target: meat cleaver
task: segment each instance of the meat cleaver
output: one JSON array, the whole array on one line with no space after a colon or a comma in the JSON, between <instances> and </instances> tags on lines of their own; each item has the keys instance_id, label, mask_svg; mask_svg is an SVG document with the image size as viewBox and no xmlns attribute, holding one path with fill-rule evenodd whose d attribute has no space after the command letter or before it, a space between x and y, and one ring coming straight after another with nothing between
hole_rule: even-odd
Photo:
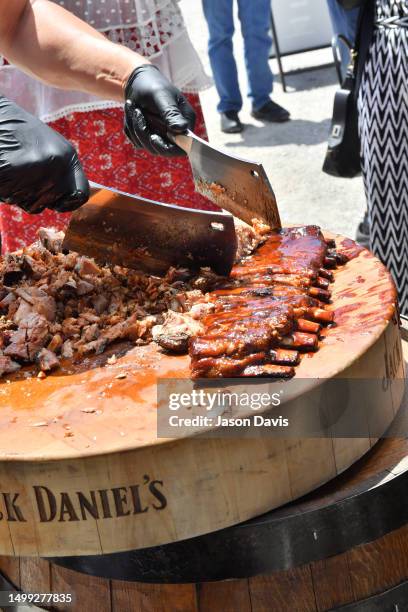
<instances>
[{"instance_id":1,"label":"meat cleaver","mask_svg":"<svg viewBox=\"0 0 408 612\"><path fill-rule=\"evenodd\" d=\"M163 121L156 114L144 113L152 129L162 136L166 135L168 139L178 145L188 156L192 170L196 191L236 217L251 225L254 218L264 222L274 230L282 228L276 200L273 190L262 164L244 159L219 149L199 137L189 130L184 134L176 134L168 131Z\"/></svg>"},{"instance_id":2,"label":"meat cleaver","mask_svg":"<svg viewBox=\"0 0 408 612\"><path fill-rule=\"evenodd\" d=\"M266 223L273 229L281 229L281 222L275 196L262 164L239 158L216 148L190 131L185 134L179 135L167 133L168 138L174 142L187 153L192 169L196 191L206 197L225 210L249 224L256 218Z\"/></svg>"},{"instance_id":3,"label":"meat cleaver","mask_svg":"<svg viewBox=\"0 0 408 612\"><path fill-rule=\"evenodd\" d=\"M179 266L192 268L209 267L218 274L228 276L234 261L237 247L237 241L233 218L230 214L223 212L202 211L153 201L91 183L91 197L87 203L73 213L67 229L62 247L94 258L99 261L111 263L159 275L164 274L170 266Z\"/></svg>"}]
</instances>

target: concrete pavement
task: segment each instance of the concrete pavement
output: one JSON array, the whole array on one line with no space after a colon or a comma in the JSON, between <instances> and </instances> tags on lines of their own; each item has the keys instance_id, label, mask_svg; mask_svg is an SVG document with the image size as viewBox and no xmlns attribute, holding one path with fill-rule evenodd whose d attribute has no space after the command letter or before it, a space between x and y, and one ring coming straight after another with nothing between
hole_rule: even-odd
<instances>
[{"instance_id":1,"label":"concrete pavement","mask_svg":"<svg viewBox=\"0 0 408 612\"><path fill-rule=\"evenodd\" d=\"M273 94L274 100L289 110L292 118L290 122L283 124L263 124L250 117L250 103L247 98L241 116L246 128L242 134L226 135L219 131L219 117L216 109L217 95L214 87L200 94L210 141L240 156L262 162L274 188L283 221L289 223L316 223L327 229L354 237L355 228L365 206L365 201L361 176L354 179L341 179L327 176L321 170L326 147L334 94L337 86L334 65L293 74L287 76L288 93L284 93L277 76ZM192 40L209 74L210 70L207 52L207 27L202 13L201 0L181 0L180 4ZM326 49L284 58L283 62L286 70L320 66L331 62L331 50ZM234 45L242 91L245 96L246 79L238 19ZM272 60L271 64L274 74L278 74L276 62Z\"/></svg>"}]
</instances>

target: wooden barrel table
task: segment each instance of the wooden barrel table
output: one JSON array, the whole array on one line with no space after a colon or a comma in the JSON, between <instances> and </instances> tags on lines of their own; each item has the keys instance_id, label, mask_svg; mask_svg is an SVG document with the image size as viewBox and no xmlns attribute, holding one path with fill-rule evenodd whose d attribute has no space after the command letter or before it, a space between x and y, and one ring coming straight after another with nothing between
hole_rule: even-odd
<instances>
[{"instance_id":1,"label":"wooden barrel table","mask_svg":"<svg viewBox=\"0 0 408 612\"><path fill-rule=\"evenodd\" d=\"M52 563L45 559L0 557L0 591L18 587L27 592L62 592L75 594L75 604L55 608L69 612L92 610L107 612L320 612L332 610L355 612L405 612L408 600L408 438L390 438L379 441L367 455L337 478L304 498L252 520L211 534L159 547L111 555L54 559Z\"/></svg>"},{"instance_id":2,"label":"wooden barrel table","mask_svg":"<svg viewBox=\"0 0 408 612\"><path fill-rule=\"evenodd\" d=\"M152 345L123 351L110 368L105 365L110 353L40 380L27 376L0 384L0 565L5 589L9 583L28 592L73 592L77 602L57 609L134 611L290 611L328 610L372 596L390 598L405 596L408 505L405 474L406 440L388 439L376 445L404 405L405 373L394 286L385 268L368 251L356 249L351 240L335 236L338 248L354 257L335 272L332 301L336 325L327 330L318 352L301 360L294 380L301 382L301 393L289 394L281 406L260 411L265 415L293 414L303 423L322 423L322 406L326 430L322 436L210 437L193 432L173 439L157 438L157 379L188 378L188 356L165 356ZM353 415L363 403L367 405L358 434L339 436L338 424L345 412ZM339 395L335 381L362 381L365 393Z\"/></svg>"},{"instance_id":3,"label":"wooden barrel table","mask_svg":"<svg viewBox=\"0 0 408 612\"><path fill-rule=\"evenodd\" d=\"M326 330L318 351L303 358L292 381L274 381L270 387L285 393L281 406L262 408L257 414L278 417L285 411L299 427L299 435L251 437L216 437L197 435L193 428L173 439L157 437L157 379L189 379L189 357L165 355L153 344L124 351L111 366L106 360L117 348L99 357L63 368L44 380L22 374L17 380L3 380L0 385L0 487L0 509L5 519L0 522L0 554L22 556L59 556L105 554L160 545L208 533L242 522L294 500L335 477L365 454L390 425L400 404L404 388L404 368L395 302L395 289L387 271L376 258L347 239L336 236L337 248L352 255L351 261L335 270L332 299L336 325ZM358 436L340 435L337 427L345 413L352 416L365 406ZM361 393L347 387L344 397L339 392L338 381L368 382ZM315 422L318 432L315 437L304 430Z\"/></svg>"}]
</instances>

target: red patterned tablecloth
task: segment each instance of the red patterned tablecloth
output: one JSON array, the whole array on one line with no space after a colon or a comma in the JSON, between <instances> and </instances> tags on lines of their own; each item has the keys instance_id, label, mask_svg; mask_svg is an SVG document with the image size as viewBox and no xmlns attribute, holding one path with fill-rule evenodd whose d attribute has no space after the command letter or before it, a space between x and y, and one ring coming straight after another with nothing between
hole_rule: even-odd
<instances>
[{"instance_id":1,"label":"red patterned tablecloth","mask_svg":"<svg viewBox=\"0 0 408 612\"><path fill-rule=\"evenodd\" d=\"M123 133L123 109L108 109L96 111L75 113L49 124L61 133L75 145L89 179L101 184L152 199L194 208L207 209L218 209L207 200L195 192L189 161L185 158L171 158L155 157L144 151L137 150L128 142ZM61 229L65 227L69 218L69 214L59 214L47 210L39 215L29 215L14 206L0 204L0 231L2 239L2 252L13 251L34 241L39 226L53 226ZM198 94L186 94L197 113L196 133L200 136L206 138L206 130Z\"/></svg>"}]
</instances>

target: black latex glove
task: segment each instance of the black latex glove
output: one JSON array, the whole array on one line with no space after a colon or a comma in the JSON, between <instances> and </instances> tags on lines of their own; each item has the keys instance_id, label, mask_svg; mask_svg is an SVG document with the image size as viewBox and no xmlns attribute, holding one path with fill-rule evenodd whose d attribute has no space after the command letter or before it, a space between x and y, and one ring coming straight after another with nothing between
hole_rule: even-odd
<instances>
[{"instance_id":1,"label":"black latex glove","mask_svg":"<svg viewBox=\"0 0 408 612\"><path fill-rule=\"evenodd\" d=\"M83 170L74 147L64 138L45 124L3 96L0 96L0 201L16 204L28 213L38 213L48 208L61 212L73 211L89 199L89 184Z\"/></svg>"},{"instance_id":2,"label":"black latex glove","mask_svg":"<svg viewBox=\"0 0 408 612\"><path fill-rule=\"evenodd\" d=\"M125 134L137 148L144 148L154 155L172 156L181 156L185 154L181 149L167 139L166 135L168 131L178 134L184 133L188 129L194 130L195 120L195 112L181 92L153 65L142 65L133 72L128 80L125 90Z\"/></svg>"}]
</instances>

